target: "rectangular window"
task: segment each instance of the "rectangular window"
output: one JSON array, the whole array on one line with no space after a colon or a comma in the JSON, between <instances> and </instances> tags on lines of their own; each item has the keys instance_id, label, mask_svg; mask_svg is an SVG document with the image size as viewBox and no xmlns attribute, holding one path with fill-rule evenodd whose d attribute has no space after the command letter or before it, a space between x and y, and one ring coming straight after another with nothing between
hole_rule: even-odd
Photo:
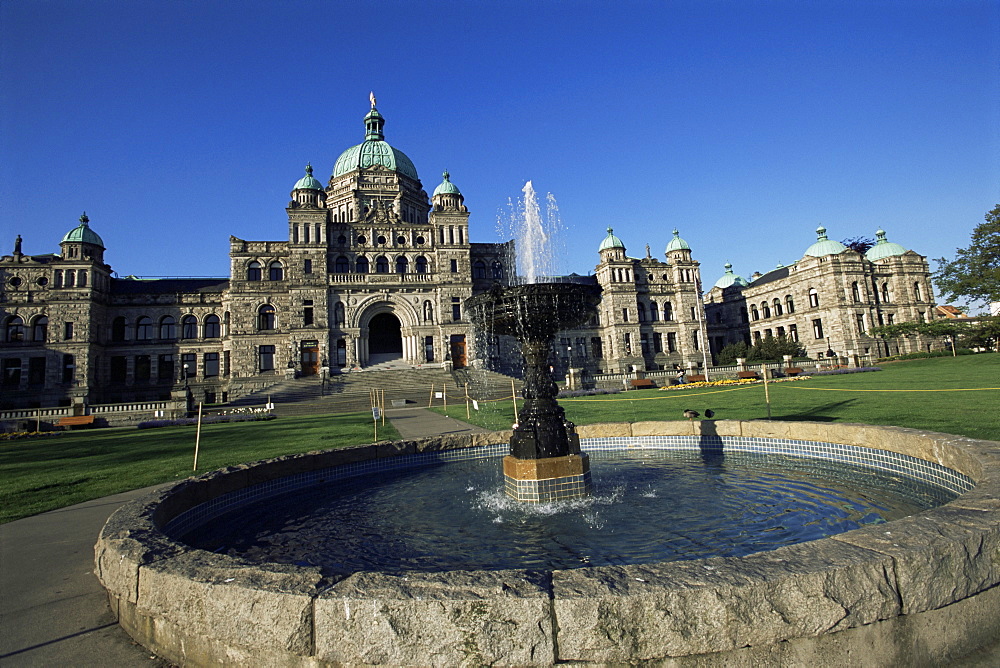
<instances>
[{"instance_id":1,"label":"rectangular window","mask_svg":"<svg viewBox=\"0 0 1000 668\"><path fill-rule=\"evenodd\" d=\"M789 326L789 338L793 341L798 342L799 338L798 337L797 329L797 325L793 324Z\"/></svg>"},{"instance_id":2,"label":"rectangular window","mask_svg":"<svg viewBox=\"0 0 1000 668\"><path fill-rule=\"evenodd\" d=\"M602 341L600 337L591 337L591 346L593 357L596 359L603 359L603 346Z\"/></svg>"},{"instance_id":3,"label":"rectangular window","mask_svg":"<svg viewBox=\"0 0 1000 668\"><path fill-rule=\"evenodd\" d=\"M690 316L691 320L697 320L696 310L694 306L690 306Z\"/></svg>"},{"instance_id":4,"label":"rectangular window","mask_svg":"<svg viewBox=\"0 0 1000 668\"><path fill-rule=\"evenodd\" d=\"M304 262L304 274L308 274L307 275L312 273L312 260L310 259L305 259Z\"/></svg>"},{"instance_id":5,"label":"rectangular window","mask_svg":"<svg viewBox=\"0 0 1000 668\"><path fill-rule=\"evenodd\" d=\"M783 327L777 327L776 332L776 336L780 338L785 336L785 328Z\"/></svg>"},{"instance_id":6,"label":"rectangular window","mask_svg":"<svg viewBox=\"0 0 1000 668\"><path fill-rule=\"evenodd\" d=\"M74 336L74 322L64 322L64 340L72 340Z\"/></svg>"},{"instance_id":7,"label":"rectangular window","mask_svg":"<svg viewBox=\"0 0 1000 668\"><path fill-rule=\"evenodd\" d=\"M303 326L310 326L314 324L314 312L312 306L305 306L303 309Z\"/></svg>"},{"instance_id":8,"label":"rectangular window","mask_svg":"<svg viewBox=\"0 0 1000 668\"><path fill-rule=\"evenodd\" d=\"M820 339L824 338L823 329L821 319L814 319L812 322L813 330L815 339Z\"/></svg>"},{"instance_id":9,"label":"rectangular window","mask_svg":"<svg viewBox=\"0 0 1000 668\"><path fill-rule=\"evenodd\" d=\"M452 297L452 318L455 322L461 320L461 309L460 298L456 297Z\"/></svg>"},{"instance_id":10,"label":"rectangular window","mask_svg":"<svg viewBox=\"0 0 1000 668\"><path fill-rule=\"evenodd\" d=\"M228 377L231 371L230 364L230 351L226 349L223 353L223 372L224 376Z\"/></svg>"},{"instance_id":11,"label":"rectangular window","mask_svg":"<svg viewBox=\"0 0 1000 668\"><path fill-rule=\"evenodd\" d=\"M22 363L20 358L8 358L3 360L3 375L2 384L6 387L16 387L20 385L21 375L21 369Z\"/></svg>"},{"instance_id":12,"label":"rectangular window","mask_svg":"<svg viewBox=\"0 0 1000 668\"><path fill-rule=\"evenodd\" d=\"M75 371L75 360L74 356L70 354L63 355L63 368L62 383L71 383L74 381Z\"/></svg>"},{"instance_id":13,"label":"rectangular window","mask_svg":"<svg viewBox=\"0 0 1000 668\"><path fill-rule=\"evenodd\" d=\"M452 273L457 273L458 271L458 263L456 259L451 259L450 262L450 269Z\"/></svg>"},{"instance_id":14,"label":"rectangular window","mask_svg":"<svg viewBox=\"0 0 1000 668\"><path fill-rule=\"evenodd\" d=\"M629 310L627 307L623 307L622 310L622 318L623 322L628 322L629 320Z\"/></svg>"},{"instance_id":15,"label":"rectangular window","mask_svg":"<svg viewBox=\"0 0 1000 668\"><path fill-rule=\"evenodd\" d=\"M134 376L137 381L148 381L151 377L151 359L149 355L140 355L135 357L135 361Z\"/></svg>"},{"instance_id":16,"label":"rectangular window","mask_svg":"<svg viewBox=\"0 0 1000 668\"><path fill-rule=\"evenodd\" d=\"M864 315L862 314L857 314L856 316L858 333L862 335L866 334Z\"/></svg>"},{"instance_id":17,"label":"rectangular window","mask_svg":"<svg viewBox=\"0 0 1000 668\"><path fill-rule=\"evenodd\" d=\"M38 385L44 384L45 380L46 362L46 357L33 357L29 359L29 369L28 380L29 384Z\"/></svg>"},{"instance_id":18,"label":"rectangular window","mask_svg":"<svg viewBox=\"0 0 1000 668\"><path fill-rule=\"evenodd\" d=\"M630 333L624 333L624 339L625 355L632 355L632 350L631 337Z\"/></svg>"},{"instance_id":19,"label":"rectangular window","mask_svg":"<svg viewBox=\"0 0 1000 668\"><path fill-rule=\"evenodd\" d=\"M206 378L213 377L217 377L219 374L219 353L205 353L203 358L204 368L204 375Z\"/></svg>"},{"instance_id":20,"label":"rectangular window","mask_svg":"<svg viewBox=\"0 0 1000 668\"><path fill-rule=\"evenodd\" d=\"M157 376L159 380L174 380L174 357L171 353L164 355L159 355L157 368L158 372Z\"/></svg>"},{"instance_id":21,"label":"rectangular window","mask_svg":"<svg viewBox=\"0 0 1000 668\"><path fill-rule=\"evenodd\" d=\"M890 325L894 324L894 314L890 313L886 314L887 319L887 323Z\"/></svg>"},{"instance_id":22,"label":"rectangular window","mask_svg":"<svg viewBox=\"0 0 1000 668\"><path fill-rule=\"evenodd\" d=\"M667 335L667 348L668 352L672 353L677 352L677 338L675 332L669 332Z\"/></svg>"},{"instance_id":23,"label":"rectangular window","mask_svg":"<svg viewBox=\"0 0 1000 668\"><path fill-rule=\"evenodd\" d=\"M259 365L259 369L261 372L274 370L274 358L275 346L271 345L263 345L258 347Z\"/></svg>"},{"instance_id":24,"label":"rectangular window","mask_svg":"<svg viewBox=\"0 0 1000 668\"><path fill-rule=\"evenodd\" d=\"M662 334L656 331L653 335L653 347L654 353L663 353Z\"/></svg>"},{"instance_id":25,"label":"rectangular window","mask_svg":"<svg viewBox=\"0 0 1000 668\"><path fill-rule=\"evenodd\" d=\"M643 356L649 353L649 345L648 334L644 333L640 333L640 345Z\"/></svg>"},{"instance_id":26,"label":"rectangular window","mask_svg":"<svg viewBox=\"0 0 1000 668\"><path fill-rule=\"evenodd\" d=\"M759 331L755 331L754 333L753 331L753 336L755 343L755 344L759 345L761 343L762 339L761 332Z\"/></svg>"},{"instance_id":27,"label":"rectangular window","mask_svg":"<svg viewBox=\"0 0 1000 668\"><path fill-rule=\"evenodd\" d=\"M121 383L125 382L127 374L127 358L123 356L114 356L110 358L110 378L111 382Z\"/></svg>"},{"instance_id":28,"label":"rectangular window","mask_svg":"<svg viewBox=\"0 0 1000 668\"><path fill-rule=\"evenodd\" d=\"M196 376L197 366L197 356L193 353L185 353L181 355L181 367L186 378L192 378Z\"/></svg>"},{"instance_id":29,"label":"rectangular window","mask_svg":"<svg viewBox=\"0 0 1000 668\"><path fill-rule=\"evenodd\" d=\"M696 330L697 331L692 332L692 338L694 350L700 350L700 331Z\"/></svg>"},{"instance_id":30,"label":"rectangular window","mask_svg":"<svg viewBox=\"0 0 1000 668\"><path fill-rule=\"evenodd\" d=\"M433 336L426 336L424 341L425 355L425 360L428 362L434 362L434 347Z\"/></svg>"}]
</instances>

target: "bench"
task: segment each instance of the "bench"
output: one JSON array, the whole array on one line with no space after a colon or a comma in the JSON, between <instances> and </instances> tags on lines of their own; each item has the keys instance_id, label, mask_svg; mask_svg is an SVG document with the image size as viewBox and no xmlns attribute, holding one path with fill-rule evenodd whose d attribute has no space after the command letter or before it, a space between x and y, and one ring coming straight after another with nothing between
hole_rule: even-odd
<instances>
[{"instance_id":1,"label":"bench","mask_svg":"<svg viewBox=\"0 0 1000 668\"><path fill-rule=\"evenodd\" d=\"M707 381L707 377L702 374L692 375L687 377L688 382L694 383L697 382L703 382Z\"/></svg>"},{"instance_id":2,"label":"bench","mask_svg":"<svg viewBox=\"0 0 1000 668\"><path fill-rule=\"evenodd\" d=\"M738 371L737 375L739 379L746 379L759 380L760 378L756 371Z\"/></svg>"},{"instance_id":3,"label":"bench","mask_svg":"<svg viewBox=\"0 0 1000 668\"><path fill-rule=\"evenodd\" d=\"M635 389L643 389L652 388L656 387L652 380L643 378L645 379L635 379L631 380L631 386Z\"/></svg>"},{"instance_id":4,"label":"bench","mask_svg":"<svg viewBox=\"0 0 1000 668\"><path fill-rule=\"evenodd\" d=\"M794 367L784 368L783 372L787 376L796 376L804 372L803 368Z\"/></svg>"},{"instance_id":5,"label":"bench","mask_svg":"<svg viewBox=\"0 0 1000 668\"><path fill-rule=\"evenodd\" d=\"M95 421L95 416L91 415L87 415L85 416L70 416L61 418L57 421L56 426L65 427L72 427L93 425Z\"/></svg>"}]
</instances>

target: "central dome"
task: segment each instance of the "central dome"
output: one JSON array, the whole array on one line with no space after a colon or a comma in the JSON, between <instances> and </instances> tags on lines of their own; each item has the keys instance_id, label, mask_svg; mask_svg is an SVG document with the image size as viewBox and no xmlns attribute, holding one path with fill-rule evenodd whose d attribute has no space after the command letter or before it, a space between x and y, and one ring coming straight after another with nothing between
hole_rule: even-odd
<instances>
[{"instance_id":1,"label":"central dome","mask_svg":"<svg viewBox=\"0 0 1000 668\"><path fill-rule=\"evenodd\" d=\"M355 170L379 166L402 174L417 181L417 172L412 162L404 153L385 142L383 133L384 119L374 106L365 117L366 139L363 143L351 147L344 151L337 160L334 166L332 177L336 178Z\"/></svg>"}]
</instances>

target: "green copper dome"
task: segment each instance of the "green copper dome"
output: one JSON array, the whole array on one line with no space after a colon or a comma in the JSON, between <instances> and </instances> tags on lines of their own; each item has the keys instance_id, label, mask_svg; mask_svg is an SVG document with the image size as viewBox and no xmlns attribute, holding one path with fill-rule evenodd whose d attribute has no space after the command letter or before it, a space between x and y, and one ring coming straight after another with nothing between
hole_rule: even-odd
<instances>
[{"instance_id":1,"label":"green copper dome","mask_svg":"<svg viewBox=\"0 0 1000 668\"><path fill-rule=\"evenodd\" d=\"M728 262L724 265L725 271L724 275L717 280L714 286L723 289L736 285L740 287L744 287L748 285L748 282L740 276L735 274L732 270L732 264Z\"/></svg>"},{"instance_id":2,"label":"green copper dome","mask_svg":"<svg viewBox=\"0 0 1000 668\"><path fill-rule=\"evenodd\" d=\"M686 241L679 237L679 232L675 227L673 230L673 237L664 250L668 253L672 251L683 250L691 250L690 247Z\"/></svg>"},{"instance_id":3,"label":"green copper dome","mask_svg":"<svg viewBox=\"0 0 1000 668\"><path fill-rule=\"evenodd\" d=\"M79 220L81 224L67 232L60 243L86 243L98 246L103 249L105 249L103 241L99 235L89 228L89 219L84 211Z\"/></svg>"},{"instance_id":4,"label":"green copper dome","mask_svg":"<svg viewBox=\"0 0 1000 668\"><path fill-rule=\"evenodd\" d=\"M874 246L866 252L865 256L867 260L874 262L888 257L902 255L908 251L899 244L887 241L885 230L879 229L876 233L877 240Z\"/></svg>"},{"instance_id":5,"label":"green copper dome","mask_svg":"<svg viewBox=\"0 0 1000 668\"><path fill-rule=\"evenodd\" d=\"M433 192L433 196L441 194L450 194L461 195L460 191L454 184L450 182L450 174L446 169L443 173L443 180L441 184L437 186Z\"/></svg>"},{"instance_id":6,"label":"green copper dome","mask_svg":"<svg viewBox=\"0 0 1000 668\"><path fill-rule=\"evenodd\" d=\"M323 186L318 180L313 177L313 169L309 163L305 169L306 175L296 182L296 183L292 190L323 190Z\"/></svg>"},{"instance_id":7,"label":"green copper dome","mask_svg":"<svg viewBox=\"0 0 1000 668\"><path fill-rule=\"evenodd\" d=\"M609 227L607 229L608 235L602 242L599 248L599 251L615 248L620 248L625 251L625 246L621 240L617 236L613 235L613 228Z\"/></svg>"},{"instance_id":8,"label":"green copper dome","mask_svg":"<svg viewBox=\"0 0 1000 668\"><path fill-rule=\"evenodd\" d=\"M828 239L826 233L826 227L820 226L816 231L819 239L805 250L805 255L815 257L820 257L828 255L836 255L846 250L846 246L837 241Z\"/></svg>"},{"instance_id":9,"label":"green copper dome","mask_svg":"<svg viewBox=\"0 0 1000 668\"><path fill-rule=\"evenodd\" d=\"M373 104L370 112L365 116L366 139L363 143L349 148L341 154L335 163L332 176L336 178L355 170L368 168L378 165L405 175L418 181L417 172L411 160L402 152L385 142L383 133L384 119Z\"/></svg>"}]
</instances>

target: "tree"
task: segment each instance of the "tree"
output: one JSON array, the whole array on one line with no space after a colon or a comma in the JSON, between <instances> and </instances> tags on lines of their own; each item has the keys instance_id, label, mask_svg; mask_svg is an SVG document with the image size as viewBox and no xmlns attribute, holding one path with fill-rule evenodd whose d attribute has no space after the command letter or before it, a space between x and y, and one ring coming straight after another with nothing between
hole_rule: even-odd
<instances>
[{"instance_id":1,"label":"tree","mask_svg":"<svg viewBox=\"0 0 1000 668\"><path fill-rule=\"evenodd\" d=\"M859 236L843 240L842 242L846 247L863 255L874 246L875 241L869 237Z\"/></svg>"},{"instance_id":2,"label":"tree","mask_svg":"<svg viewBox=\"0 0 1000 668\"><path fill-rule=\"evenodd\" d=\"M887 338L896 338L918 334L934 337L948 337L954 356L959 341L965 346L972 347L993 348L1000 339L1000 317L987 317L980 319L967 320L961 319L939 319L928 322L906 322L874 327L871 331L872 335Z\"/></svg>"},{"instance_id":3,"label":"tree","mask_svg":"<svg viewBox=\"0 0 1000 668\"><path fill-rule=\"evenodd\" d=\"M956 249L956 258L952 261L942 258L935 260L938 264L938 271L932 276L944 301L959 299L974 303L987 303L1000 300L1000 203L993 209L985 214L985 222L980 224L973 230L969 247L962 249Z\"/></svg>"}]
</instances>

